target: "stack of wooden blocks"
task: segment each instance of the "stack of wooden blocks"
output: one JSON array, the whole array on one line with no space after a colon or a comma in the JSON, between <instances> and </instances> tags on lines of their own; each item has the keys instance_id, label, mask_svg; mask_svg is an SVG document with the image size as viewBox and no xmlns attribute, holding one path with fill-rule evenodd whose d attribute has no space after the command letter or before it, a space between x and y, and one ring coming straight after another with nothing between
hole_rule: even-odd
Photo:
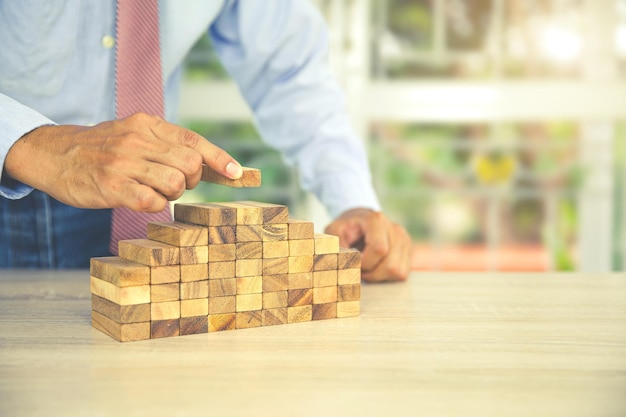
<instances>
[{"instance_id":1,"label":"stack of wooden blocks","mask_svg":"<svg viewBox=\"0 0 626 417\"><path fill-rule=\"evenodd\" d=\"M244 201L224 203L175 204L173 222L148 224L147 239L119 241L119 256L91 258L92 326L119 341L129 341L344 317L357 316L360 311L360 254L357 250L340 248L337 236L315 233L312 222L290 219L287 206Z\"/></svg>"}]
</instances>

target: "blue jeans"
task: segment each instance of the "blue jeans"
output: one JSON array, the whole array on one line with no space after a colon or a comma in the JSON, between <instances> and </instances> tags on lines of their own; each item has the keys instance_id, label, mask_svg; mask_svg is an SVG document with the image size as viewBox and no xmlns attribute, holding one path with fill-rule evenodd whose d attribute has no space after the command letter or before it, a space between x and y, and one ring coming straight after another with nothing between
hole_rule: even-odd
<instances>
[{"instance_id":1,"label":"blue jeans","mask_svg":"<svg viewBox=\"0 0 626 417\"><path fill-rule=\"evenodd\" d=\"M41 192L35 190L26 197L18 200L0 199L0 268L89 268L90 257L109 256L108 248L110 234L111 210L89 210L70 207Z\"/></svg>"}]
</instances>

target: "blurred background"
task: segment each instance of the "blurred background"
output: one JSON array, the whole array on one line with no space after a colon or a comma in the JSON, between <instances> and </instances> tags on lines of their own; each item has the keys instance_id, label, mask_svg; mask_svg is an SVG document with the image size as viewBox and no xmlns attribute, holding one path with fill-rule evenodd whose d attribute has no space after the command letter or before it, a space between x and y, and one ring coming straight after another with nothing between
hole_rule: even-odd
<instances>
[{"instance_id":1,"label":"blurred background","mask_svg":"<svg viewBox=\"0 0 626 417\"><path fill-rule=\"evenodd\" d=\"M527 271L624 271L626 258L625 206L626 64L626 0L316 0L330 27L330 64L346 94L349 113L369 152L375 185L386 213L395 221L406 226L415 243L413 268L420 270ZM264 185L261 189L237 190L206 183L182 196L184 201L218 201L248 199L289 205L292 216L314 221L319 232L329 220L319 201L299 188L297 174L283 163L279 154L264 145L254 128L248 109L212 51L209 37L200 40L187 60L179 121L229 151L243 164L262 169Z\"/></svg>"}]
</instances>

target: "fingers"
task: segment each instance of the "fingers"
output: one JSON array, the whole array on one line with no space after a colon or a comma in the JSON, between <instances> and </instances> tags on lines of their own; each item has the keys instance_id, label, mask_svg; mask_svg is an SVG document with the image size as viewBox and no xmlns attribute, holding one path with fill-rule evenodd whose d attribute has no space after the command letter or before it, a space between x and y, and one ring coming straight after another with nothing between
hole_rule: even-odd
<instances>
[{"instance_id":1,"label":"fingers","mask_svg":"<svg viewBox=\"0 0 626 417\"><path fill-rule=\"evenodd\" d=\"M403 228L393 223L388 230L388 239L393 243L389 251L384 258L382 258L375 268L368 270L363 270L362 277L365 281L375 282L377 281L400 280L406 280L410 272L410 255L411 241L409 235ZM364 252L363 258L367 257Z\"/></svg>"}]
</instances>

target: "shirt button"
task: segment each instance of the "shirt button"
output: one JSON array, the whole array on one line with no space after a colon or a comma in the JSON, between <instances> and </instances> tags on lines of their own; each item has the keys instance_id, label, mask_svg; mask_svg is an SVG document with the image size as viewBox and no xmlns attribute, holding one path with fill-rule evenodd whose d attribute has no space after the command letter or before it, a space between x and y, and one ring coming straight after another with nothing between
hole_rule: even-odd
<instances>
[{"instance_id":1,"label":"shirt button","mask_svg":"<svg viewBox=\"0 0 626 417\"><path fill-rule=\"evenodd\" d=\"M112 36L107 35L102 38L102 46L107 49L110 49L114 47L115 43L115 38Z\"/></svg>"}]
</instances>

